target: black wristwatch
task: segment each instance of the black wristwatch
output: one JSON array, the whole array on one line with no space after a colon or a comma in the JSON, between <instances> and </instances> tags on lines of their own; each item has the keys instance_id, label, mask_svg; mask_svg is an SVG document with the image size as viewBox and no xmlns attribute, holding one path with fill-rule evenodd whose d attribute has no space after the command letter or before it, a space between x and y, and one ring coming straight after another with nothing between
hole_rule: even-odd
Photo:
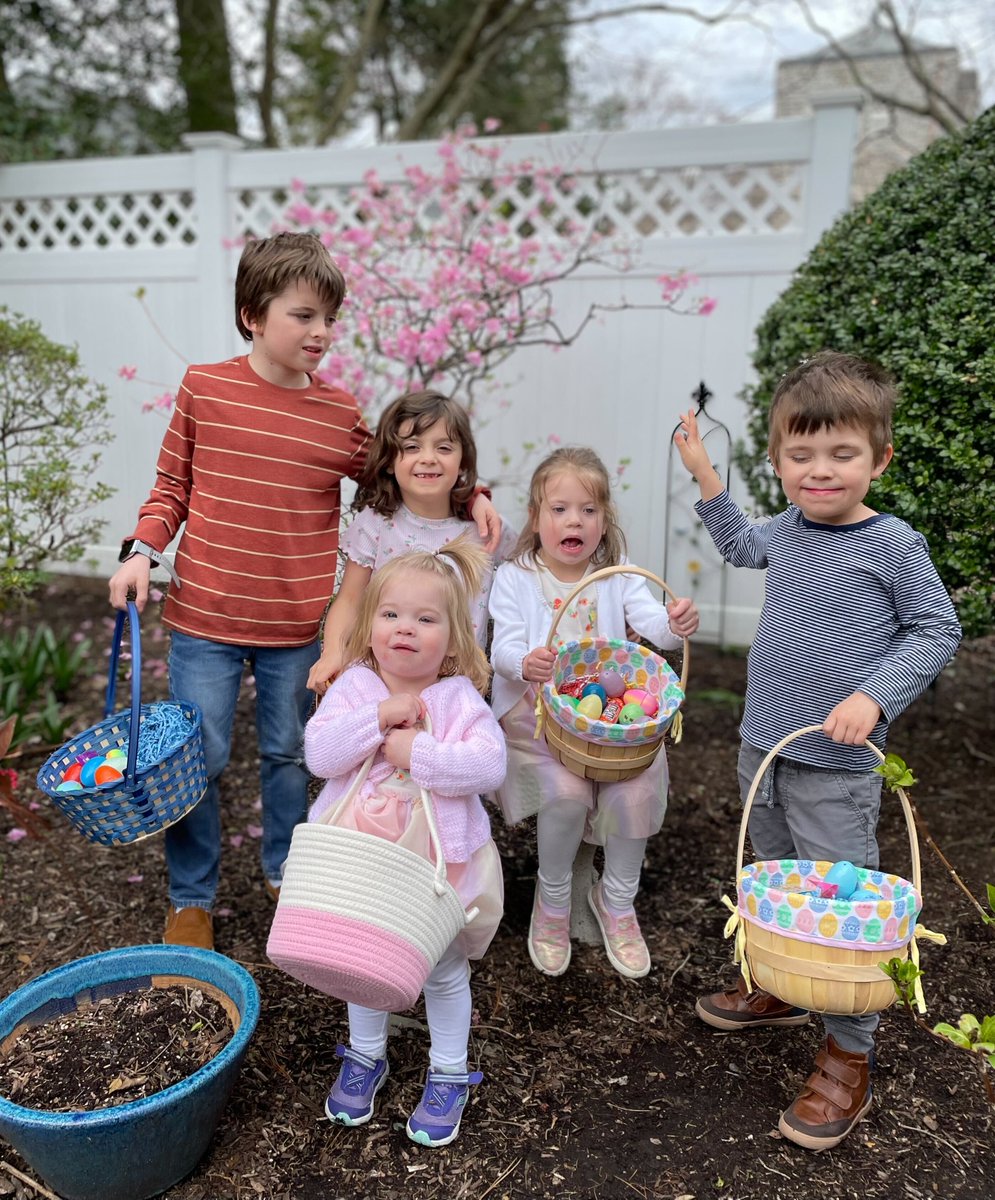
<instances>
[{"instance_id":1,"label":"black wristwatch","mask_svg":"<svg viewBox=\"0 0 995 1200\"><path fill-rule=\"evenodd\" d=\"M182 586L179 578L170 562L165 558L163 554L143 541L136 539L127 539L122 544L119 561L123 563L138 554L148 557L154 565L160 566L167 571L177 588Z\"/></svg>"}]
</instances>

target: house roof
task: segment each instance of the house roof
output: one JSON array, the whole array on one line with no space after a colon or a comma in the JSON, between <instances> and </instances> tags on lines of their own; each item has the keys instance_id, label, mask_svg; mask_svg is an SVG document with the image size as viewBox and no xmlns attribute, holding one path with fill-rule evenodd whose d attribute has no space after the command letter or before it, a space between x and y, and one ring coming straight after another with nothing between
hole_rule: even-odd
<instances>
[{"instance_id":1,"label":"house roof","mask_svg":"<svg viewBox=\"0 0 995 1200\"><path fill-rule=\"evenodd\" d=\"M827 44L811 54L780 60L784 63L796 63L826 61L845 57L857 59L898 56L902 54L902 49L894 30L871 20L866 26L847 36L838 40L838 48ZM952 48L929 43L910 35L905 37L914 51L920 53L937 51Z\"/></svg>"}]
</instances>

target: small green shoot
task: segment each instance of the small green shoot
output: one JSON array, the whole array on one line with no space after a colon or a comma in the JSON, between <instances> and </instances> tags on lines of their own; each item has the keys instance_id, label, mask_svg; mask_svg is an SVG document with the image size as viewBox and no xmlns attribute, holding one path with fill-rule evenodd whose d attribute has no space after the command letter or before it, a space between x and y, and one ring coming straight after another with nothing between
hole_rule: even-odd
<instances>
[{"instance_id":1,"label":"small green shoot","mask_svg":"<svg viewBox=\"0 0 995 1200\"><path fill-rule=\"evenodd\" d=\"M911 788L917 781L903 759L898 754L888 753L885 758L884 762L873 768L875 772L882 775L886 785L891 791L895 791L899 788Z\"/></svg>"}]
</instances>

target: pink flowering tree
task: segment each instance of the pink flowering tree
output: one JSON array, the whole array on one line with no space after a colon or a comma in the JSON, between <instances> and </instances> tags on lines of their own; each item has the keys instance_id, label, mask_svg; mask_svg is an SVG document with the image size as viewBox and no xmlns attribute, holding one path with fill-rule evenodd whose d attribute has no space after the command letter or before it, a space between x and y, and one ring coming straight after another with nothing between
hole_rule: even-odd
<instances>
[{"instance_id":1,"label":"pink flowering tree","mask_svg":"<svg viewBox=\"0 0 995 1200\"><path fill-rule=\"evenodd\" d=\"M556 286L579 272L607 268L613 277L636 266L636 248L617 234L603 198L610 184L604 177L509 157L509 143L477 136L469 125L441 141L435 167L407 166L400 180L385 182L372 171L350 192L323 203L320 191L294 180L289 203L271 230L315 231L329 248L348 281L348 291L335 339L319 374L354 394L371 424L388 402L406 391L430 387L458 396L479 426L487 422L482 400L506 408L499 369L524 347L545 346L561 350L574 344L592 322L624 309L649 307L687 316L710 314L716 301L695 292L696 278L680 269L659 275L657 299L651 304L631 304L623 297L591 305L568 327L558 318L555 299ZM169 412L173 394L166 392L145 403L146 410ZM484 133L493 133L498 123L486 122ZM120 374L134 378L135 368L125 367ZM537 448L527 443L524 458Z\"/></svg>"}]
</instances>

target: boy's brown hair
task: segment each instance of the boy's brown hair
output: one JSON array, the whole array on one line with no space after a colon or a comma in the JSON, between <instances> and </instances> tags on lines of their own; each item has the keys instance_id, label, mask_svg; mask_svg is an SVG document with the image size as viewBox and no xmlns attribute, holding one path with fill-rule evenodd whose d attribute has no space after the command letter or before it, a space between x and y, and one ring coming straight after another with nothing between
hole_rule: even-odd
<instances>
[{"instance_id":1,"label":"boy's brown hair","mask_svg":"<svg viewBox=\"0 0 995 1200\"><path fill-rule=\"evenodd\" d=\"M346 642L345 655L347 662L359 662L379 673L379 667L372 651L372 625L386 585L397 575L406 572L426 573L440 583L450 624L450 646L441 666L440 677L465 675L483 696L486 691L490 676L490 669L486 656L476 640L470 609L471 601L479 592L490 561L488 554L464 533L435 552L413 551L392 558L373 574L363 596L358 615Z\"/></svg>"},{"instance_id":2,"label":"boy's brown hair","mask_svg":"<svg viewBox=\"0 0 995 1200\"><path fill-rule=\"evenodd\" d=\"M286 288L302 282L310 285L327 307L337 313L346 295L345 278L316 234L283 232L268 238L248 242L243 249L237 269L235 285L235 321L238 331L244 340L252 342L252 335L242 317L255 322L264 319L269 306Z\"/></svg>"},{"instance_id":3,"label":"boy's brown hair","mask_svg":"<svg viewBox=\"0 0 995 1200\"><path fill-rule=\"evenodd\" d=\"M610 492L611 481L604 463L594 451L585 447L562 447L552 453L538 465L531 479L528 500L528 524L521 534L511 557L524 566L531 566L541 546L540 535L531 528L537 521L549 481L558 474L575 475L604 514L604 530L601 541L590 562L596 568L618 564L626 552L626 538L619 524L617 511Z\"/></svg>"},{"instance_id":4,"label":"boy's brown hair","mask_svg":"<svg viewBox=\"0 0 995 1200\"><path fill-rule=\"evenodd\" d=\"M456 485L451 492L451 512L455 515L469 511L477 484L477 455L468 412L457 401L438 392L427 390L404 394L390 404L381 415L351 509L356 512L368 507L382 516L391 516L402 503L401 493L392 469L407 437L418 436L440 420L445 422L448 435L461 448L461 463ZM410 424L402 438L401 428Z\"/></svg>"},{"instance_id":5,"label":"boy's brown hair","mask_svg":"<svg viewBox=\"0 0 995 1200\"><path fill-rule=\"evenodd\" d=\"M891 376L879 365L853 355L832 351L823 351L802 362L782 378L773 396L769 414L769 456L775 466L781 442L786 434L805 435L840 425L858 428L867 434L875 465L884 457L892 436L892 418L897 396L897 388Z\"/></svg>"}]
</instances>

